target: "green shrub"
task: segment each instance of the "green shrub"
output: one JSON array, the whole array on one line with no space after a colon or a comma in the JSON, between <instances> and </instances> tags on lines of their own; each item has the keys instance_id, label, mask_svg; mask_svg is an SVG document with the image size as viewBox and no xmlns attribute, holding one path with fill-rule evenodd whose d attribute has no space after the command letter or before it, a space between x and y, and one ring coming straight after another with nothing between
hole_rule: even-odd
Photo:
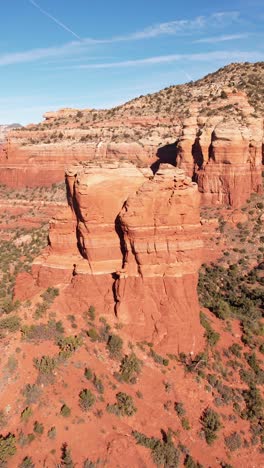
<instances>
[{"instance_id":1,"label":"green shrub","mask_svg":"<svg viewBox=\"0 0 264 468\"><path fill-rule=\"evenodd\" d=\"M225 444L230 451L234 451L239 449L242 445L242 440L240 435L236 432L233 433L229 435L230 436L225 437Z\"/></svg>"},{"instance_id":2,"label":"green shrub","mask_svg":"<svg viewBox=\"0 0 264 468\"><path fill-rule=\"evenodd\" d=\"M155 362L164 366L168 366L169 364L169 360L170 359L164 358L160 355L156 353L152 348L150 351L150 355L154 361Z\"/></svg>"},{"instance_id":3,"label":"green shrub","mask_svg":"<svg viewBox=\"0 0 264 468\"><path fill-rule=\"evenodd\" d=\"M89 329L87 333L92 342L100 341L100 338L98 334L96 329L94 328L90 328L92 329Z\"/></svg>"},{"instance_id":4,"label":"green shrub","mask_svg":"<svg viewBox=\"0 0 264 468\"><path fill-rule=\"evenodd\" d=\"M219 415L213 410L209 408L207 408L203 413L201 417L201 421L205 435L206 441L210 446L217 438L217 433L221 427L221 424Z\"/></svg>"},{"instance_id":5,"label":"green shrub","mask_svg":"<svg viewBox=\"0 0 264 468\"><path fill-rule=\"evenodd\" d=\"M88 389L85 389L81 391L79 395L79 404L82 410L85 411L89 411L95 403L96 399L96 398L92 392Z\"/></svg>"},{"instance_id":6,"label":"green shrub","mask_svg":"<svg viewBox=\"0 0 264 468\"><path fill-rule=\"evenodd\" d=\"M241 354L242 346L236 343L233 344L229 347L229 351L236 356L236 357L241 358Z\"/></svg>"},{"instance_id":7,"label":"green shrub","mask_svg":"<svg viewBox=\"0 0 264 468\"><path fill-rule=\"evenodd\" d=\"M101 379L96 376L96 374L94 374L93 379L93 384L96 389L99 392L97 393L103 394L104 392L104 386Z\"/></svg>"},{"instance_id":8,"label":"green shrub","mask_svg":"<svg viewBox=\"0 0 264 468\"><path fill-rule=\"evenodd\" d=\"M192 457L188 454L187 454L184 461L184 466L187 468L203 468L203 467L199 462L195 462Z\"/></svg>"},{"instance_id":9,"label":"green shrub","mask_svg":"<svg viewBox=\"0 0 264 468\"><path fill-rule=\"evenodd\" d=\"M189 429L191 428L189 420L185 417L184 416L181 420L181 422L183 429L187 430L191 430Z\"/></svg>"},{"instance_id":10,"label":"green shrub","mask_svg":"<svg viewBox=\"0 0 264 468\"><path fill-rule=\"evenodd\" d=\"M91 305L88 310L88 315L90 319L90 320L94 321L95 319L95 307L92 305Z\"/></svg>"},{"instance_id":11,"label":"green shrub","mask_svg":"<svg viewBox=\"0 0 264 468\"><path fill-rule=\"evenodd\" d=\"M44 428L43 424L38 422L39 421L35 421L33 431L34 429L34 432L40 435L43 434L44 430Z\"/></svg>"},{"instance_id":12,"label":"green shrub","mask_svg":"<svg viewBox=\"0 0 264 468\"><path fill-rule=\"evenodd\" d=\"M19 468L33 468L35 467L35 463L34 465L32 458L27 456L27 457L24 458L19 466Z\"/></svg>"},{"instance_id":13,"label":"green shrub","mask_svg":"<svg viewBox=\"0 0 264 468\"><path fill-rule=\"evenodd\" d=\"M122 355L123 342L122 338L117 335L113 335L115 334L111 335L108 341L107 346L108 349L110 354L110 357L114 359L120 359L120 358Z\"/></svg>"},{"instance_id":14,"label":"green shrub","mask_svg":"<svg viewBox=\"0 0 264 468\"><path fill-rule=\"evenodd\" d=\"M69 468L74 468L75 464L73 462L71 455L71 451L68 447L66 443L62 445L62 454L61 456L62 466Z\"/></svg>"},{"instance_id":15,"label":"green shrub","mask_svg":"<svg viewBox=\"0 0 264 468\"><path fill-rule=\"evenodd\" d=\"M22 411L21 416L21 420L24 422L28 422L29 418L32 416L33 412L31 408L29 407L27 407Z\"/></svg>"},{"instance_id":16,"label":"green shrub","mask_svg":"<svg viewBox=\"0 0 264 468\"><path fill-rule=\"evenodd\" d=\"M87 380L92 380L94 374L93 373L91 369L90 368L86 368L84 372L84 375Z\"/></svg>"},{"instance_id":17,"label":"green shrub","mask_svg":"<svg viewBox=\"0 0 264 468\"><path fill-rule=\"evenodd\" d=\"M83 341L82 337L78 336L74 335L76 336L72 336L64 337L60 338L57 343L61 350L60 355L60 357L67 358L81 346L82 346L83 342Z\"/></svg>"},{"instance_id":18,"label":"green shrub","mask_svg":"<svg viewBox=\"0 0 264 468\"><path fill-rule=\"evenodd\" d=\"M52 440L56 438L56 436L57 432L55 427L53 426L48 432L48 434L47 434L49 438L50 439Z\"/></svg>"},{"instance_id":19,"label":"green shrub","mask_svg":"<svg viewBox=\"0 0 264 468\"><path fill-rule=\"evenodd\" d=\"M71 413L71 409L65 404L63 404L62 408L61 406L60 414L64 417L69 417Z\"/></svg>"},{"instance_id":20,"label":"green shrub","mask_svg":"<svg viewBox=\"0 0 264 468\"><path fill-rule=\"evenodd\" d=\"M200 314L200 320L201 324L205 329L205 336L209 345L213 347L214 346L216 345L220 338L220 337L219 333L215 332L212 328L206 316L202 311Z\"/></svg>"},{"instance_id":21,"label":"green shrub","mask_svg":"<svg viewBox=\"0 0 264 468\"><path fill-rule=\"evenodd\" d=\"M107 411L118 416L132 416L136 413L137 409L134 404L132 397L123 392L119 392L116 396L117 401L118 402L112 405L107 405Z\"/></svg>"},{"instance_id":22,"label":"green shrub","mask_svg":"<svg viewBox=\"0 0 264 468\"><path fill-rule=\"evenodd\" d=\"M252 421L254 421L260 419L264 417L263 410L264 412L264 401L259 390L255 385L251 385L247 391L246 389L243 393L244 400L246 405L246 408L242 415L243 417Z\"/></svg>"},{"instance_id":23,"label":"green shrub","mask_svg":"<svg viewBox=\"0 0 264 468\"><path fill-rule=\"evenodd\" d=\"M174 406L174 408L176 412L179 417L184 416L186 413L186 411L184 407L183 403L179 402L176 402Z\"/></svg>"},{"instance_id":24,"label":"green shrub","mask_svg":"<svg viewBox=\"0 0 264 468\"><path fill-rule=\"evenodd\" d=\"M49 287L45 292L41 294L41 296L46 303L51 304L54 300L59 294L59 289L54 287Z\"/></svg>"},{"instance_id":25,"label":"green shrub","mask_svg":"<svg viewBox=\"0 0 264 468\"><path fill-rule=\"evenodd\" d=\"M22 391L22 395L25 397L26 401L27 404L36 403L38 400L41 394L41 389L35 384L27 384Z\"/></svg>"},{"instance_id":26,"label":"green shrub","mask_svg":"<svg viewBox=\"0 0 264 468\"><path fill-rule=\"evenodd\" d=\"M7 436L0 435L0 462L4 463L5 462L16 453L16 440L15 435L9 433Z\"/></svg>"},{"instance_id":27,"label":"green shrub","mask_svg":"<svg viewBox=\"0 0 264 468\"><path fill-rule=\"evenodd\" d=\"M34 366L38 369L41 374L53 374L54 369L55 369L57 364L56 359L47 355L48 356L42 356L39 360L38 358L34 358L33 363L34 361Z\"/></svg>"},{"instance_id":28,"label":"green shrub","mask_svg":"<svg viewBox=\"0 0 264 468\"><path fill-rule=\"evenodd\" d=\"M179 466L179 452L174 446L172 440L170 430L167 434L163 432L163 440L160 440L153 437L149 438L143 434L137 431L133 431L132 434L136 440L137 444L138 444L150 449L153 461L157 466L162 466L167 468L171 467L176 468Z\"/></svg>"},{"instance_id":29,"label":"green shrub","mask_svg":"<svg viewBox=\"0 0 264 468\"><path fill-rule=\"evenodd\" d=\"M14 332L19 330L20 328L21 320L19 316L13 315L0 320L0 330L7 330L11 332Z\"/></svg>"},{"instance_id":30,"label":"green shrub","mask_svg":"<svg viewBox=\"0 0 264 468\"><path fill-rule=\"evenodd\" d=\"M122 380L123 381L127 383L132 384L136 383L137 377L140 374L142 366L142 363L133 352L129 355L126 355L123 359L120 368L120 376Z\"/></svg>"},{"instance_id":31,"label":"green shrub","mask_svg":"<svg viewBox=\"0 0 264 468\"><path fill-rule=\"evenodd\" d=\"M40 323L42 324L32 325L29 326L27 325L22 326L21 330L23 339L29 341L39 341L52 340L57 338L59 334L58 330L58 326L59 322L55 322L51 321L47 323L49 324Z\"/></svg>"}]
</instances>

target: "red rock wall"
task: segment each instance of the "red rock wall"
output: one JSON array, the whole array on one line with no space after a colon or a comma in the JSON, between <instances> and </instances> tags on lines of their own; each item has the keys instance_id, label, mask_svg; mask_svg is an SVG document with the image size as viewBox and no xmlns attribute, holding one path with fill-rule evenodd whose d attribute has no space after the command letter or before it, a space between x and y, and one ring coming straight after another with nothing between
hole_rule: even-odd
<instances>
[{"instance_id":1,"label":"red rock wall","mask_svg":"<svg viewBox=\"0 0 264 468\"><path fill-rule=\"evenodd\" d=\"M202 195L202 204L224 204L239 208L250 197L251 192L262 192L262 152L263 130L263 119L246 116L243 121L237 122L233 118L225 119L221 116L206 119L202 119L194 113L193 117L186 120L178 146L177 165L185 169L188 174L194 178Z\"/></svg>"},{"instance_id":2,"label":"red rock wall","mask_svg":"<svg viewBox=\"0 0 264 468\"><path fill-rule=\"evenodd\" d=\"M117 304L116 309L118 317L129 327L129 332L141 339L148 339L154 342L158 340L163 347L172 352L172 350L194 352L201 347L201 333L199 317L199 307L196 290L197 282L197 273L201 263L201 253L202 247L199 208L200 198L197 187L182 171L171 167L162 165L153 180L146 181L136 193L129 197L120 214L120 223L124 236L125 252L123 268L115 285L116 289Z\"/></svg>"},{"instance_id":3,"label":"red rock wall","mask_svg":"<svg viewBox=\"0 0 264 468\"><path fill-rule=\"evenodd\" d=\"M154 177L150 170L140 170L127 162L106 167L74 166L67 174L70 205L68 211L63 210L50 224L50 246L34 263L32 271L34 285L38 288L59 284L64 285L60 297L65 313L75 310L82 313L90 304L114 319L115 314L129 336L133 335L135 339L152 341L164 351L194 353L201 350L203 343L203 333L199 320L199 305L196 291L198 270L202 261L201 251L202 247L199 211L200 196L196 185L180 170L166 165L161 167ZM24 299L26 291L22 287L21 291L17 290L17 296Z\"/></svg>"}]
</instances>

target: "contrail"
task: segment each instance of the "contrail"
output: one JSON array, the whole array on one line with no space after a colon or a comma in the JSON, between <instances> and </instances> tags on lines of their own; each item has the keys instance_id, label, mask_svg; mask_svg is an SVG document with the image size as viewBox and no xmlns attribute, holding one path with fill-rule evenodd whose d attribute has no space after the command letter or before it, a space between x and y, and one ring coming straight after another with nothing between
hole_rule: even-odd
<instances>
[{"instance_id":1,"label":"contrail","mask_svg":"<svg viewBox=\"0 0 264 468\"><path fill-rule=\"evenodd\" d=\"M50 14L46 11L41 8L34 0L29 0L29 2L43 14L55 22L55 23L68 32L78 39L81 40L82 40L80 36L79 36L73 31L60 21L56 18Z\"/></svg>"}]
</instances>

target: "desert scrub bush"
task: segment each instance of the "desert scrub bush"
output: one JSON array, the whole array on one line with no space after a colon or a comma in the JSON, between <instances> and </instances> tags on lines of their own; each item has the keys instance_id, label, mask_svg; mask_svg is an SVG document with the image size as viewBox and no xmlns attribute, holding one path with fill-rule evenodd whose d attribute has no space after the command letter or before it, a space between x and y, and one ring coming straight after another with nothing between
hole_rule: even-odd
<instances>
[{"instance_id":1,"label":"desert scrub bush","mask_svg":"<svg viewBox=\"0 0 264 468\"><path fill-rule=\"evenodd\" d=\"M85 411L89 411L95 403L96 402L96 398L94 394L88 389L85 389L81 391L79 395L79 404L82 410Z\"/></svg>"},{"instance_id":2,"label":"desert scrub bush","mask_svg":"<svg viewBox=\"0 0 264 468\"><path fill-rule=\"evenodd\" d=\"M202 466L199 462L195 462L191 455L187 454L184 460L184 467L189 468L203 468L203 464Z\"/></svg>"},{"instance_id":3,"label":"desert scrub bush","mask_svg":"<svg viewBox=\"0 0 264 468\"><path fill-rule=\"evenodd\" d=\"M190 430L191 428L190 422L189 422L188 418L184 417L182 418L181 419L181 424L184 430Z\"/></svg>"},{"instance_id":4,"label":"desert scrub bush","mask_svg":"<svg viewBox=\"0 0 264 468\"><path fill-rule=\"evenodd\" d=\"M195 372L200 376L204 377L204 374L203 370L208 364L208 356L207 352L197 354L197 355L192 358L191 356L187 356L186 354L181 352L179 355L178 359L180 363L184 365L186 372Z\"/></svg>"},{"instance_id":5,"label":"desert scrub bush","mask_svg":"<svg viewBox=\"0 0 264 468\"><path fill-rule=\"evenodd\" d=\"M27 407L22 411L21 416L21 421L26 422L24 423L28 422L28 421L33 414L33 412L31 408L32 407Z\"/></svg>"},{"instance_id":6,"label":"desert scrub bush","mask_svg":"<svg viewBox=\"0 0 264 468\"><path fill-rule=\"evenodd\" d=\"M33 433L25 434L21 431L20 430L18 438L18 442L21 447L23 447L32 443L34 439L35 441L35 435Z\"/></svg>"},{"instance_id":7,"label":"desert scrub bush","mask_svg":"<svg viewBox=\"0 0 264 468\"><path fill-rule=\"evenodd\" d=\"M19 468L34 468L35 466L31 457L26 456L19 465Z\"/></svg>"},{"instance_id":8,"label":"desert scrub bush","mask_svg":"<svg viewBox=\"0 0 264 468\"><path fill-rule=\"evenodd\" d=\"M231 451L234 451L239 449L242 445L242 440L240 434L236 433L238 432L233 432L233 433L226 437L225 438L225 444L227 448Z\"/></svg>"},{"instance_id":9,"label":"desert scrub bush","mask_svg":"<svg viewBox=\"0 0 264 468\"><path fill-rule=\"evenodd\" d=\"M114 334L110 336L108 341L107 343L107 347L109 351L110 357L113 359L120 359L122 355L123 342L122 338L117 335Z\"/></svg>"},{"instance_id":10,"label":"desert scrub bush","mask_svg":"<svg viewBox=\"0 0 264 468\"><path fill-rule=\"evenodd\" d=\"M87 332L87 334L91 340L93 342L100 341L100 337L96 329L94 328L90 328Z\"/></svg>"},{"instance_id":11,"label":"desert scrub bush","mask_svg":"<svg viewBox=\"0 0 264 468\"><path fill-rule=\"evenodd\" d=\"M35 421L33 429L36 434L42 435L44 431L44 426L43 424L38 422L39 421Z\"/></svg>"},{"instance_id":12,"label":"desert scrub bush","mask_svg":"<svg viewBox=\"0 0 264 468\"><path fill-rule=\"evenodd\" d=\"M11 332L15 332L19 330L20 328L21 320L19 316L13 315L14 316L9 316L0 320L0 330L7 330Z\"/></svg>"},{"instance_id":13,"label":"desert scrub bush","mask_svg":"<svg viewBox=\"0 0 264 468\"><path fill-rule=\"evenodd\" d=\"M241 358L241 356L242 346L239 344L237 343L232 344L229 348L229 351L235 356L239 358Z\"/></svg>"},{"instance_id":14,"label":"desert scrub bush","mask_svg":"<svg viewBox=\"0 0 264 468\"><path fill-rule=\"evenodd\" d=\"M61 351L60 352L60 357L65 358L65 359L71 356L72 353L76 351L79 347L81 347L83 343L83 341L82 337L75 335L76 336L72 336L64 337L60 338L57 343Z\"/></svg>"},{"instance_id":15,"label":"desert scrub bush","mask_svg":"<svg viewBox=\"0 0 264 468\"><path fill-rule=\"evenodd\" d=\"M60 410L60 414L64 417L69 417L71 413L71 409L65 404L63 404Z\"/></svg>"},{"instance_id":16,"label":"desert scrub bush","mask_svg":"<svg viewBox=\"0 0 264 468\"><path fill-rule=\"evenodd\" d=\"M94 374L90 368L85 368L84 375L87 380L92 380L92 379L94 375Z\"/></svg>"},{"instance_id":17,"label":"desert scrub bush","mask_svg":"<svg viewBox=\"0 0 264 468\"><path fill-rule=\"evenodd\" d=\"M41 296L45 302L47 302L50 306L52 303L59 294L59 289L54 287L49 287L45 292L41 294Z\"/></svg>"},{"instance_id":18,"label":"desert scrub bush","mask_svg":"<svg viewBox=\"0 0 264 468\"><path fill-rule=\"evenodd\" d=\"M180 457L179 452L175 447L173 443L170 431L168 433L162 432L163 437L162 440L152 437L148 437L141 433L137 431L132 431L132 434L136 440L137 444L138 444L150 449L153 461L157 466L162 466L167 468L172 467L177 468L179 465L179 461Z\"/></svg>"},{"instance_id":19,"label":"desert scrub bush","mask_svg":"<svg viewBox=\"0 0 264 468\"><path fill-rule=\"evenodd\" d=\"M94 374L93 376L93 380L92 381L94 386L98 392L98 393L103 394L104 392L104 386L101 379Z\"/></svg>"},{"instance_id":20,"label":"desert scrub bush","mask_svg":"<svg viewBox=\"0 0 264 468\"><path fill-rule=\"evenodd\" d=\"M203 429L205 436L206 441L210 446L217 438L217 432L220 430L221 426L220 416L215 411L210 408L206 408L201 417L201 421L203 428Z\"/></svg>"},{"instance_id":21,"label":"desert scrub bush","mask_svg":"<svg viewBox=\"0 0 264 468\"><path fill-rule=\"evenodd\" d=\"M169 364L169 359L165 358L162 356L158 354L152 349L150 349L150 351L149 355L154 361L155 362L159 364L164 366L168 366Z\"/></svg>"},{"instance_id":22,"label":"desert scrub bush","mask_svg":"<svg viewBox=\"0 0 264 468\"><path fill-rule=\"evenodd\" d=\"M45 355L40 358L35 358L33 359L34 365L38 370L41 374L49 374L47 375L53 374L53 372L55 369L57 365L57 362L55 358L47 355Z\"/></svg>"},{"instance_id":23,"label":"desert scrub bush","mask_svg":"<svg viewBox=\"0 0 264 468\"><path fill-rule=\"evenodd\" d=\"M83 468L97 468L101 464L100 460L98 460L95 462L90 461L92 460L86 459L83 464Z\"/></svg>"},{"instance_id":24,"label":"desert scrub bush","mask_svg":"<svg viewBox=\"0 0 264 468\"><path fill-rule=\"evenodd\" d=\"M182 402L175 402L174 407L174 408L176 412L179 417L185 416L186 412L186 411Z\"/></svg>"},{"instance_id":25,"label":"desert scrub bush","mask_svg":"<svg viewBox=\"0 0 264 468\"><path fill-rule=\"evenodd\" d=\"M100 317L99 320L102 324L99 328L99 333L100 341L103 342L108 343L110 339L111 335L111 328L104 317Z\"/></svg>"},{"instance_id":26,"label":"desert scrub bush","mask_svg":"<svg viewBox=\"0 0 264 468\"><path fill-rule=\"evenodd\" d=\"M123 359L121 363L119 374L120 380L130 384L134 384L137 382L137 378L141 371L142 366L142 362L138 359L134 352L133 351L130 355L126 355Z\"/></svg>"},{"instance_id":27,"label":"desert scrub bush","mask_svg":"<svg viewBox=\"0 0 264 468\"><path fill-rule=\"evenodd\" d=\"M90 320L94 321L95 319L95 307L92 305L91 305L88 310L87 314Z\"/></svg>"},{"instance_id":28,"label":"desert scrub bush","mask_svg":"<svg viewBox=\"0 0 264 468\"><path fill-rule=\"evenodd\" d=\"M47 434L49 439L53 440L54 439L55 439L57 434L56 427L54 426L50 428Z\"/></svg>"},{"instance_id":29,"label":"desert scrub bush","mask_svg":"<svg viewBox=\"0 0 264 468\"><path fill-rule=\"evenodd\" d=\"M18 365L18 361L14 355L12 355L8 357L7 365L6 367L10 373L12 373L16 370Z\"/></svg>"},{"instance_id":30,"label":"desert scrub bush","mask_svg":"<svg viewBox=\"0 0 264 468\"><path fill-rule=\"evenodd\" d=\"M206 316L202 311L200 314L200 322L203 327L204 327L205 331L205 336L208 344L213 347L214 346L216 345L220 338L220 337L219 333L215 332L211 326Z\"/></svg>"},{"instance_id":31,"label":"desert scrub bush","mask_svg":"<svg viewBox=\"0 0 264 468\"><path fill-rule=\"evenodd\" d=\"M59 327L60 322L56 322L51 320L46 324L43 323L35 325L25 325L21 327L22 339L28 341L42 341L57 340L61 332Z\"/></svg>"},{"instance_id":32,"label":"desert scrub bush","mask_svg":"<svg viewBox=\"0 0 264 468\"><path fill-rule=\"evenodd\" d=\"M242 412L242 417L251 421L255 421L260 420L263 418L264 414L264 401L259 390L255 385L251 385L248 390L243 391L243 397L246 405L246 409Z\"/></svg>"},{"instance_id":33,"label":"desert scrub bush","mask_svg":"<svg viewBox=\"0 0 264 468\"><path fill-rule=\"evenodd\" d=\"M219 310L218 305L221 300L228 304L230 311L230 317L240 319L243 333L242 337L242 341L251 347L257 346L257 338L261 333L261 325L259 321L261 318L264 305L263 296L263 289L250 287L251 276L249 272L245 274L247 266L242 265L243 258L239 258L238 265L230 265L230 269L226 269L218 265L213 265L204 267L200 270L199 275L198 291L201 304L210 309L215 315L219 316Z\"/></svg>"},{"instance_id":34,"label":"desert scrub bush","mask_svg":"<svg viewBox=\"0 0 264 468\"><path fill-rule=\"evenodd\" d=\"M5 464L9 459L11 457L16 453L16 440L15 435L14 435L10 433L6 436L0 435L0 462L1 464Z\"/></svg>"},{"instance_id":35,"label":"desert scrub bush","mask_svg":"<svg viewBox=\"0 0 264 468\"><path fill-rule=\"evenodd\" d=\"M0 410L0 429L1 429L6 426L8 421L7 422L7 417L4 411L2 410Z\"/></svg>"},{"instance_id":36,"label":"desert scrub bush","mask_svg":"<svg viewBox=\"0 0 264 468\"><path fill-rule=\"evenodd\" d=\"M120 392L116 395L117 403L113 404L108 404L106 410L110 413L114 414L118 416L132 416L136 413L137 409L134 404L132 397L123 392Z\"/></svg>"},{"instance_id":37,"label":"desert scrub bush","mask_svg":"<svg viewBox=\"0 0 264 468\"><path fill-rule=\"evenodd\" d=\"M27 404L36 403L38 400L42 392L40 388L40 387L35 384L28 384L23 388L22 392L21 392L25 399Z\"/></svg>"},{"instance_id":38,"label":"desert scrub bush","mask_svg":"<svg viewBox=\"0 0 264 468\"><path fill-rule=\"evenodd\" d=\"M62 446L61 451L61 466L63 466L69 468L74 468L75 465L72 459L71 452L71 451L65 442Z\"/></svg>"}]
</instances>

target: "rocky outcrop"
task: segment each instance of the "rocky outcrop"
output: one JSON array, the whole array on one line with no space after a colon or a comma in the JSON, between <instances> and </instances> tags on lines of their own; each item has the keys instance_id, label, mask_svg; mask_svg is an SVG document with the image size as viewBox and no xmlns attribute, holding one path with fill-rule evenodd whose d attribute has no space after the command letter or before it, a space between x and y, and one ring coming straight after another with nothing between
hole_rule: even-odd
<instances>
[{"instance_id":1,"label":"rocky outcrop","mask_svg":"<svg viewBox=\"0 0 264 468\"><path fill-rule=\"evenodd\" d=\"M197 273L201 263L201 251L202 245L200 228L199 205L200 199L196 184L192 183L190 178L186 177L183 171L166 165L161 165L154 178L144 183L137 192L129 197L120 213L119 218L120 227L124 237L124 267L118 274L118 279L115 284L115 289L117 301L116 312L123 322L129 326L131 335L135 335L143 340L147 338L152 341L156 334L164 340L166 348L192 351L200 347L201 339L199 316L199 307L196 294ZM145 337L148 329L149 336Z\"/></svg>"},{"instance_id":2,"label":"rocky outcrop","mask_svg":"<svg viewBox=\"0 0 264 468\"><path fill-rule=\"evenodd\" d=\"M67 172L68 197L70 206L50 222L50 245L47 251L34 261L32 272L35 285L41 289L49 285L64 284L62 302L65 309L85 310L91 303L110 317L116 317L128 335L140 340L152 341L167 351L195 353L201 349L203 343L202 332L199 320L199 308L196 290L198 270L202 259L201 250L202 246L199 210L200 197L197 186L182 170L168 165L161 165L154 177L149 169L139 169L128 163L117 163L102 167L87 164L73 166ZM25 298L23 290L16 295Z\"/></svg>"},{"instance_id":3,"label":"rocky outcrop","mask_svg":"<svg viewBox=\"0 0 264 468\"><path fill-rule=\"evenodd\" d=\"M224 204L239 207L250 197L251 192L260 192L262 188L262 152L263 130L263 119L251 116L254 109L249 107L245 93L231 94L233 101L235 96L239 94L237 105L241 110L241 117L240 122L231 116L228 118L221 115L206 118L199 116L197 109L192 109L192 117L185 120L182 134L177 147L177 165L185 169L188 174L198 183L199 190L202 195L202 204Z\"/></svg>"}]
</instances>

